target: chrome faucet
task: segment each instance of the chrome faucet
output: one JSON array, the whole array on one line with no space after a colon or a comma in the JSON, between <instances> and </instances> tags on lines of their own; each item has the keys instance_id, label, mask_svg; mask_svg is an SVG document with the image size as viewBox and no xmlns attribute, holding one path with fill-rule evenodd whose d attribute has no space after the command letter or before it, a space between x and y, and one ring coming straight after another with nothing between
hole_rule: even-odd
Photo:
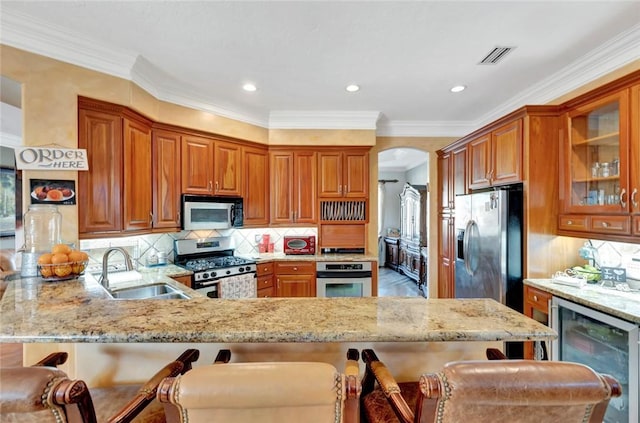
<instances>
[{"instance_id":1,"label":"chrome faucet","mask_svg":"<svg viewBox=\"0 0 640 423\"><path fill-rule=\"evenodd\" d=\"M124 248L120 247L111 247L107 249L103 256L102 273L100 279L100 283L105 289L109 290L108 269L108 262L110 254L113 252L119 251L123 254L125 261L126 270L128 271L133 270L133 267L131 259L128 253Z\"/></svg>"}]
</instances>

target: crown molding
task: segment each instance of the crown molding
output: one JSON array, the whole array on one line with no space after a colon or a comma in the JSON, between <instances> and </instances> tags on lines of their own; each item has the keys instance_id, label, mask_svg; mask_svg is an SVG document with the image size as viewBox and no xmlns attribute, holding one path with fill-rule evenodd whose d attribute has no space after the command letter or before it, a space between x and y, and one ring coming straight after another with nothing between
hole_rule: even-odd
<instances>
[{"instance_id":1,"label":"crown molding","mask_svg":"<svg viewBox=\"0 0 640 423\"><path fill-rule=\"evenodd\" d=\"M640 24L620 34L554 74L535 84L475 121L446 122L426 121L392 121L377 123L382 113L375 111L321 111L317 112L275 111L270 113L268 119L230 110L192 93L180 84L172 84L171 79L136 53L112 48L85 36L13 11L3 10L0 16L1 27L0 43L128 80L132 81L158 99L186 107L208 112L227 118L266 128L291 129L357 129L376 130L377 136L434 137L459 137L499 118L526 104L545 104L639 58L640 44Z\"/></svg>"},{"instance_id":2,"label":"crown molding","mask_svg":"<svg viewBox=\"0 0 640 423\"><path fill-rule=\"evenodd\" d=\"M78 36L78 34L33 18L27 15L4 9L0 15L0 21L2 25L1 42L7 45L104 73L122 78L129 79L132 67L136 60L137 55L132 52L111 48L98 41L92 40L85 36Z\"/></svg>"},{"instance_id":3,"label":"crown molding","mask_svg":"<svg viewBox=\"0 0 640 423\"><path fill-rule=\"evenodd\" d=\"M394 137L461 137L471 132L477 128L477 123L464 121L451 122L411 121L389 121L378 126L377 136Z\"/></svg>"},{"instance_id":4,"label":"crown molding","mask_svg":"<svg viewBox=\"0 0 640 423\"><path fill-rule=\"evenodd\" d=\"M640 23L604 43L562 69L530 87L497 108L492 110L477 121L476 129L509 113L518 108L528 104L546 104L611 72L640 58Z\"/></svg>"},{"instance_id":5,"label":"crown molding","mask_svg":"<svg viewBox=\"0 0 640 423\"><path fill-rule=\"evenodd\" d=\"M378 120L381 116L381 113L377 111L272 111L269 116L269 129L340 129L363 130L376 130Z\"/></svg>"},{"instance_id":6,"label":"crown molding","mask_svg":"<svg viewBox=\"0 0 640 423\"><path fill-rule=\"evenodd\" d=\"M10 148L15 147L19 147L23 146L22 137L17 135L8 133L6 132L0 132L0 140L2 141L0 144L4 147L8 147Z\"/></svg>"}]
</instances>

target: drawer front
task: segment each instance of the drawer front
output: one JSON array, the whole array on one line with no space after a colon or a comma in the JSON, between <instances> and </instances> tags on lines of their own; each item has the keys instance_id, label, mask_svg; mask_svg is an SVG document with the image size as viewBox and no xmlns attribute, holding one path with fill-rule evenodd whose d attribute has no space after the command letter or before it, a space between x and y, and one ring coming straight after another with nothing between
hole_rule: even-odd
<instances>
[{"instance_id":1,"label":"drawer front","mask_svg":"<svg viewBox=\"0 0 640 423\"><path fill-rule=\"evenodd\" d=\"M311 262L311 261L287 261L283 262L275 262L275 272L278 274L315 274L316 270L316 265L315 261Z\"/></svg>"},{"instance_id":2,"label":"drawer front","mask_svg":"<svg viewBox=\"0 0 640 423\"><path fill-rule=\"evenodd\" d=\"M548 302L551 298L553 296L549 293L529 286L525 286L525 298L526 302L532 305L534 309L543 310L548 313Z\"/></svg>"},{"instance_id":3,"label":"drawer front","mask_svg":"<svg viewBox=\"0 0 640 423\"><path fill-rule=\"evenodd\" d=\"M590 223L590 230L594 232L618 234L630 234L630 217L622 216L592 216Z\"/></svg>"},{"instance_id":4,"label":"drawer front","mask_svg":"<svg viewBox=\"0 0 640 423\"><path fill-rule=\"evenodd\" d=\"M275 287L271 286L271 287L259 289L257 291L257 297L260 298L270 298L275 297Z\"/></svg>"},{"instance_id":5,"label":"drawer front","mask_svg":"<svg viewBox=\"0 0 640 423\"><path fill-rule=\"evenodd\" d=\"M580 231L589 231L588 222L588 216L566 215L561 215L559 218L559 229L563 230Z\"/></svg>"},{"instance_id":6,"label":"drawer front","mask_svg":"<svg viewBox=\"0 0 640 423\"><path fill-rule=\"evenodd\" d=\"M257 279L257 288L258 290L268 288L270 288L274 286L274 277L271 275L268 275L264 276L259 276Z\"/></svg>"},{"instance_id":7,"label":"drawer front","mask_svg":"<svg viewBox=\"0 0 640 423\"><path fill-rule=\"evenodd\" d=\"M272 262L264 262L266 263L261 263L257 264L256 269L257 267L257 276L259 277L263 275L272 274L274 270L274 263Z\"/></svg>"}]
</instances>

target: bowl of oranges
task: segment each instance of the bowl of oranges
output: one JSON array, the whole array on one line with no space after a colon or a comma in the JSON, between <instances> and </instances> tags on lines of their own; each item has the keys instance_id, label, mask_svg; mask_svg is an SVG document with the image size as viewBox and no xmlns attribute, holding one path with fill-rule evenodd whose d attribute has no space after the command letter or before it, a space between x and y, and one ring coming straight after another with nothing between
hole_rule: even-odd
<instances>
[{"instance_id":1,"label":"bowl of oranges","mask_svg":"<svg viewBox=\"0 0 640 423\"><path fill-rule=\"evenodd\" d=\"M38 270L43 279L57 281L71 279L83 274L88 262L88 256L85 252L73 249L69 246L65 244L57 244L52 248L51 252L42 254L38 259Z\"/></svg>"}]
</instances>

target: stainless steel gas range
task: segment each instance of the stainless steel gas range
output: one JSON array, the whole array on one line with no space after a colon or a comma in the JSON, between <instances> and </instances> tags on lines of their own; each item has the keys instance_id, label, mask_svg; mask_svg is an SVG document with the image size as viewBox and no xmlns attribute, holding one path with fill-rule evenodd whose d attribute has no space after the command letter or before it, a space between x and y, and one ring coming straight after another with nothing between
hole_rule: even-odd
<instances>
[{"instance_id":1,"label":"stainless steel gas range","mask_svg":"<svg viewBox=\"0 0 640 423\"><path fill-rule=\"evenodd\" d=\"M235 256L231 237L214 237L210 238L175 240L175 264L193 272L192 281L192 288L210 298L253 298L257 297L256 272L256 262L251 260Z\"/></svg>"}]
</instances>

